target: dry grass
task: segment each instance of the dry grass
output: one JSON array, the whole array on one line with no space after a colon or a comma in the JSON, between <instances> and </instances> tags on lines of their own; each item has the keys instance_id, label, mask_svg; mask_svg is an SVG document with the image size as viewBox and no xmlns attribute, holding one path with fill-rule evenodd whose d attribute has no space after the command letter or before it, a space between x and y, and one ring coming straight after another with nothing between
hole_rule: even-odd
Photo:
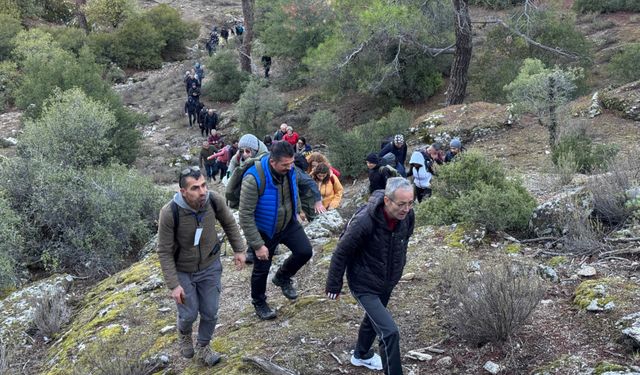
<instances>
[{"instance_id":1,"label":"dry grass","mask_svg":"<svg viewBox=\"0 0 640 375\"><path fill-rule=\"evenodd\" d=\"M579 205L574 203L573 208L566 211L561 219L563 223L564 232L562 239L565 252L569 255L589 255L594 254L604 249L603 236L603 228L600 222L592 218L589 212L578 209Z\"/></svg>"},{"instance_id":2,"label":"dry grass","mask_svg":"<svg viewBox=\"0 0 640 375\"><path fill-rule=\"evenodd\" d=\"M162 364L159 360L152 358L147 358L143 355L150 347L153 341L151 337L135 336L129 333L128 337L123 337L111 340L99 340L93 344L87 349L88 353L83 357L82 362L77 365L74 371L74 375L82 375L86 374L101 375L150 375L156 373L162 368Z\"/></svg>"},{"instance_id":3,"label":"dry grass","mask_svg":"<svg viewBox=\"0 0 640 375\"><path fill-rule=\"evenodd\" d=\"M449 285L451 312L448 317L449 323L454 327L460 337L473 343L480 344L490 342L503 342L509 339L526 321L540 301L544 293L545 287L543 282L537 275L534 268L527 264L515 261L507 257L502 257L493 262L481 266L479 271L469 273L465 262L461 266L455 267L453 262L445 262L445 271L442 275L443 279L447 278L444 285Z\"/></svg>"},{"instance_id":4,"label":"dry grass","mask_svg":"<svg viewBox=\"0 0 640 375\"><path fill-rule=\"evenodd\" d=\"M50 338L54 335L59 332L63 325L69 321L71 314L71 310L67 304L64 292L58 290L58 292L45 295L35 300L35 309L33 321L34 324L40 333L44 336Z\"/></svg>"},{"instance_id":5,"label":"dry grass","mask_svg":"<svg viewBox=\"0 0 640 375\"><path fill-rule=\"evenodd\" d=\"M625 206L626 200L626 191L635 186L640 182L640 161L635 154L634 157L630 157L622 158L611 164L605 173L597 176L588 182L587 187L593 196L594 204L594 214L596 218L604 224L615 227L626 222L632 214L631 207Z\"/></svg>"}]
</instances>

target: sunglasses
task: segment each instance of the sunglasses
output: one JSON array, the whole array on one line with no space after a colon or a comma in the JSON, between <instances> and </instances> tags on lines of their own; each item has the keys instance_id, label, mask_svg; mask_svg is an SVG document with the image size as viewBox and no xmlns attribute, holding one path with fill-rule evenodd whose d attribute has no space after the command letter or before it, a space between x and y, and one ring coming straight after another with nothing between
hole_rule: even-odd
<instances>
[{"instance_id":1,"label":"sunglasses","mask_svg":"<svg viewBox=\"0 0 640 375\"><path fill-rule=\"evenodd\" d=\"M184 180L185 178L190 176L193 177L200 176L200 168L197 166L191 166L181 171L179 178L179 187L183 188Z\"/></svg>"}]
</instances>

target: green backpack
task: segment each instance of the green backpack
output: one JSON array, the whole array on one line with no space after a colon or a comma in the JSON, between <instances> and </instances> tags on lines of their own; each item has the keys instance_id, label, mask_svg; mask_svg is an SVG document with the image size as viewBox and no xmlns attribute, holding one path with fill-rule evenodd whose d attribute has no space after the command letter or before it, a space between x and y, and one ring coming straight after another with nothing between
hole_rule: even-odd
<instances>
[{"instance_id":1,"label":"green backpack","mask_svg":"<svg viewBox=\"0 0 640 375\"><path fill-rule=\"evenodd\" d=\"M239 207L241 188L242 181L245 173L251 166L255 165L259 176L260 176L259 187L259 196L261 196L264 192L266 181L264 172L260 160L263 155L259 156L259 157L247 159L243 165L235 168L229 178L225 190L225 198L229 207L237 210Z\"/></svg>"}]
</instances>

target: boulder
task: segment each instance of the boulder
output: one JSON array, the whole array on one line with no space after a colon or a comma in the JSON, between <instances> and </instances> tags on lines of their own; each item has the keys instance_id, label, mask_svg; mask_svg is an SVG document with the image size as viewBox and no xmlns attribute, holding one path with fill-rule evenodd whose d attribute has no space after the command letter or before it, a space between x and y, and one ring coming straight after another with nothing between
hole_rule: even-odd
<instances>
[{"instance_id":1,"label":"boulder","mask_svg":"<svg viewBox=\"0 0 640 375\"><path fill-rule=\"evenodd\" d=\"M640 312L636 312L636 313L625 316L616 322L616 327L620 329L625 342L627 342L632 348L636 350L640 348Z\"/></svg>"},{"instance_id":2,"label":"boulder","mask_svg":"<svg viewBox=\"0 0 640 375\"><path fill-rule=\"evenodd\" d=\"M337 210L330 210L325 213L320 215L308 225L305 227L305 232L310 239L323 238L338 234L341 232L345 224L344 220Z\"/></svg>"},{"instance_id":3,"label":"boulder","mask_svg":"<svg viewBox=\"0 0 640 375\"><path fill-rule=\"evenodd\" d=\"M581 187L565 192L561 193L553 197L548 201L540 205L535 209L529 222L529 228L539 237L556 236L561 236L565 231L566 220L567 214L579 210L585 215L590 215L593 210L593 197L585 188Z\"/></svg>"},{"instance_id":4,"label":"boulder","mask_svg":"<svg viewBox=\"0 0 640 375\"><path fill-rule=\"evenodd\" d=\"M602 93L601 99L603 107L607 109L617 111L621 117L635 121L640 121L640 81L636 81Z\"/></svg>"}]
</instances>

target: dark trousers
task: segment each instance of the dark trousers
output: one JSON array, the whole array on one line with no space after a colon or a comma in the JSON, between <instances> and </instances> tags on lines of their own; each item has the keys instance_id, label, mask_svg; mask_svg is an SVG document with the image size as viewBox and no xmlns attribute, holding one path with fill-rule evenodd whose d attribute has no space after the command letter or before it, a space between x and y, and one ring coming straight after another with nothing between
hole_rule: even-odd
<instances>
[{"instance_id":1,"label":"dark trousers","mask_svg":"<svg viewBox=\"0 0 640 375\"><path fill-rule=\"evenodd\" d=\"M360 305L365 311L365 316L360 326L357 343L354 354L357 358L364 358L369 351L377 335L379 339L379 348L385 375L403 375L400 352L399 341L400 337L398 328L386 307L392 291L381 295L373 294L353 294Z\"/></svg>"},{"instance_id":2,"label":"dark trousers","mask_svg":"<svg viewBox=\"0 0 640 375\"><path fill-rule=\"evenodd\" d=\"M217 161L214 162L210 164L205 163L206 174L208 178L213 178L211 179L215 180L215 175L216 175L218 170L217 167Z\"/></svg>"},{"instance_id":3,"label":"dark trousers","mask_svg":"<svg viewBox=\"0 0 640 375\"><path fill-rule=\"evenodd\" d=\"M255 259L251 279L251 296L254 302L259 303L266 301L266 285L269 271L276 248L279 244L283 244L291 250L291 254L285 261L276 274L279 279L289 279L296 274L299 269L312 257L312 246L302 227L297 221L292 219L288 225L280 232L275 234L273 238L269 238L261 232L261 236L265 243L269 251L269 255L268 260L263 260Z\"/></svg>"},{"instance_id":4,"label":"dark trousers","mask_svg":"<svg viewBox=\"0 0 640 375\"><path fill-rule=\"evenodd\" d=\"M222 181L226 174L228 169L228 167L227 163L223 163L218 161L216 165L217 165L217 169L220 173L220 180Z\"/></svg>"},{"instance_id":5,"label":"dark trousers","mask_svg":"<svg viewBox=\"0 0 640 375\"><path fill-rule=\"evenodd\" d=\"M425 197L427 198L431 197L432 192L432 188L420 188L416 186L415 187L415 196L418 202L422 202L422 201Z\"/></svg>"},{"instance_id":6,"label":"dark trousers","mask_svg":"<svg viewBox=\"0 0 640 375\"><path fill-rule=\"evenodd\" d=\"M198 122L197 121L197 116L196 112L188 112L189 123L189 127L192 127L194 123Z\"/></svg>"}]
</instances>

